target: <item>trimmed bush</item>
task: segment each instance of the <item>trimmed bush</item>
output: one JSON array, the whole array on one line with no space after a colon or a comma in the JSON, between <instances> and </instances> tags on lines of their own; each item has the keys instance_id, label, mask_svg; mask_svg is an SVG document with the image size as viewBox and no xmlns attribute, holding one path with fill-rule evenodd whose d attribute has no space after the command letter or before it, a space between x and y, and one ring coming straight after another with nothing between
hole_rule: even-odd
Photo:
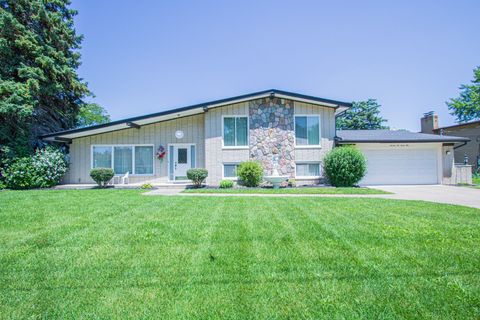
<instances>
[{"instance_id":1,"label":"trimmed bush","mask_svg":"<svg viewBox=\"0 0 480 320\"><path fill-rule=\"evenodd\" d=\"M1 173L6 187L12 189L20 189L43 188L51 187L58 184L68 169L68 164L63 153L59 150L50 146L43 149L38 149L33 156L15 159L4 168Z\"/></svg>"},{"instance_id":2,"label":"trimmed bush","mask_svg":"<svg viewBox=\"0 0 480 320\"><path fill-rule=\"evenodd\" d=\"M222 180L220 183L220 188L225 189L233 188L234 184L235 183L231 180Z\"/></svg>"},{"instance_id":3,"label":"trimmed bush","mask_svg":"<svg viewBox=\"0 0 480 320\"><path fill-rule=\"evenodd\" d=\"M263 176L263 169L259 162L251 160L249 161L241 162L237 169L237 175L241 180L242 184L248 187L256 187L262 182Z\"/></svg>"},{"instance_id":4,"label":"trimmed bush","mask_svg":"<svg viewBox=\"0 0 480 320\"><path fill-rule=\"evenodd\" d=\"M95 168L91 169L90 174L91 177L101 188L106 187L107 183L114 177L114 170L110 168Z\"/></svg>"},{"instance_id":5,"label":"trimmed bush","mask_svg":"<svg viewBox=\"0 0 480 320\"><path fill-rule=\"evenodd\" d=\"M187 170L187 178L193 182L194 186L194 187L199 188L208 176L208 170L203 168L194 168L196 169L191 169Z\"/></svg>"},{"instance_id":6,"label":"trimmed bush","mask_svg":"<svg viewBox=\"0 0 480 320\"><path fill-rule=\"evenodd\" d=\"M324 169L326 177L333 186L338 187L353 187L363 178L366 172L366 161L365 157L357 148L350 146L345 146L343 147L338 147L329 152L324 159Z\"/></svg>"},{"instance_id":7,"label":"trimmed bush","mask_svg":"<svg viewBox=\"0 0 480 320\"><path fill-rule=\"evenodd\" d=\"M139 188L144 189L153 189L153 188L152 184L148 183L145 183Z\"/></svg>"}]
</instances>

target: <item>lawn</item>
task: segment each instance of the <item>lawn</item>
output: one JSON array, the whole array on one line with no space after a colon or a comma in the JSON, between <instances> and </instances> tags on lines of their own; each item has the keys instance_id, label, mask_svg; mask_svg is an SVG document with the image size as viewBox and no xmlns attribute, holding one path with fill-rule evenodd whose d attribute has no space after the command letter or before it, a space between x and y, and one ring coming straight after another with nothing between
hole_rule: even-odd
<instances>
[{"instance_id":1,"label":"lawn","mask_svg":"<svg viewBox=\"0 0 480 320\"><path fill-rule=\"evenodd\" d=\"M188 319L281 319L302 318L391 319L395 318L474 319L480 318L480 210L457 206L383 199L351 198L306 198L170 197L142 196L140 190L51 190L47 191L0 192L0 318L90 319L95 318L139 319L143 318Z\"/></svg>"},{"instance_id":2,"label":"lawn","mask_svg":"<svg viewBox=\"0 0 480 320\"><path fill-rule=\"evenodd\" d=\"M322 187L305 187L303 188L282 188L278 189L268 188L237 188L227 189L211 188L191 189L187 189L182 192L186 193L218 193L241 194L241 193L248 194L389 194L391 193L380 190L371 188L344 188Z\"/></svg>"}]
</instances>

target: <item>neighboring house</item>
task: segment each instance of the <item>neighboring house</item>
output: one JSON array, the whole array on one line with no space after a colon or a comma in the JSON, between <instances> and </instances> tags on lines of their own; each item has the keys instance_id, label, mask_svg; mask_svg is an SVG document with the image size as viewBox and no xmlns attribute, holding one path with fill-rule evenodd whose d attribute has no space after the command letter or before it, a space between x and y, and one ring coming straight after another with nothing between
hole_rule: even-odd
<instances>
[{"instance_id":1,"label":"neighboring house","mask_svg":"<svg viewBox=\"0 0 480 320\"><path fill-rule=\"evenodd\" d=\"M296 179L297 184L316 184L322 180L322 159L336 144L356 144L365 152L368 162L368 172L363 182L367 184L387 184L442 183L442 179L451 172L453 163L453 144L469 139L442 136L415 134L404 132L399 137L397 131L339 131L337 136L335 121L336 115L351 107L350 103L276 90L268 90L229 98L89 127L58 132L43 136L45 140L68 143L70 151L70 169L63 183L92 183L89 173L93 167L112 167L118 176L130 172L130 182L172 183L185 181L188 168L205 167L209 172L207 184L218 185L222 179L236 179L235 171L240 162L251 159L260 161L266 174L271 174L273 154L279 154L279 173ZM156 151L161 146L167 150L164 160L156 159Z\"/></svg>"},{"instance_id":2,"label":"neighboring house","mask_svg":"<svg viewBox=\"0 0 480 320\"><path fill-rule=\"evenodd\" d=\"M439 135L464 137L471 140L456 147L455 154L455 163L464 163L466 157L467 162L472 166L474 170L478 169L480 166L480 120L444 127L439 127L438 122L438 117L433 111L425 114L421 120L422 126L422 132L429 133L433 133Z\"/></svg>"}]
</instances>

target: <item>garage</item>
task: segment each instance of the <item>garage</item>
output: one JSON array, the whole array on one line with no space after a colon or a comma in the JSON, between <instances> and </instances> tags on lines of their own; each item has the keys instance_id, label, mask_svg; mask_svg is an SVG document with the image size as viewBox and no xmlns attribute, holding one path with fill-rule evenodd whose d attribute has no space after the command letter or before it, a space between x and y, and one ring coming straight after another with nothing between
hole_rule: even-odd
<instances>
[{"instance_id":1,"label":"garage","mask_svg":"<svg viewBox=\"0 0 480 320\"><path fill-rule=\"evenodd\" d=\"M465 138L411 132L404 130L341 130L337 131L336 145L355 145L363 152L367 161L367 172L364 178L360 181L360 185L401 185L424 184L441 184L444 176L444 167L453 166L453 146L457 143L465 143ZM451 150L447 155L442 151Z\"/></svg>"},{"instance_id":2,"label":"garage","mask_svg":"<svg viewBox=\"0 0 480 320\"><path fill-rule=\"evenodd\" d=\"M364 154L367 160L367 173L360 183L366 185L405 184L436 184L441 182L439 157L440 156L441 144L426 145L394 144L381 145L359 144L358 147Z\"/></svg>"}]
</instances>

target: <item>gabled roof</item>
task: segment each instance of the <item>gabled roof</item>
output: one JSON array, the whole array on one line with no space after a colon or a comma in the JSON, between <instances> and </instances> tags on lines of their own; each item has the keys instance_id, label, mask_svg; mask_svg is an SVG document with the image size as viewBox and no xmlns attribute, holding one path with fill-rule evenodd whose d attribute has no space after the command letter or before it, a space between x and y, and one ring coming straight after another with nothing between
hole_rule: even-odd
<instances>
[{"instance_id":1,"label":"gabled roof","mask_svg":"<svg viewBox=\"0 0 480 320\"><path fill-rule=\"evenodd\" d=\"M149 124L202 113L206 112L210 109L227 105L271 96L273 97L289 99L302 102L306 102L326 107L330 107L335 109L337 114L351 107L351 103L317 97L273 89L262 91L198 104L169 110L161 112L115 121L109 123L81 128L74 129L56 132L41 136L42 139L48 140L67 141L76 138L114 131L136 127Z\"/></svg>"},{"instance_id":2,"label":"gabled roof","mask_svg":"<svg viewBox=\"0 0 480 320\"><path fill-rule=\"evenodd\" d=\"M476 121L467 122L449 126L443 127L438 128L433 130L435 132L439 132L446 129L447 130L456 129L464 127L478 125L480 126L480 120L476 120Z\"/></svg>"},{"instance_id":3,"label":"gabled roof","mask_svg":"<svg viewBox=\"0 0 480 320\"><path fill-rule=\"evenodd\" d=\"M416 133L404 130L337 130L337 142L341 144L354 143L390 143L394 142L397 143L420 142L418 143L427 142L466 142L471 140L467 138L451 136L439 135L432 134Z\"/></svg>"}]
</instances>

